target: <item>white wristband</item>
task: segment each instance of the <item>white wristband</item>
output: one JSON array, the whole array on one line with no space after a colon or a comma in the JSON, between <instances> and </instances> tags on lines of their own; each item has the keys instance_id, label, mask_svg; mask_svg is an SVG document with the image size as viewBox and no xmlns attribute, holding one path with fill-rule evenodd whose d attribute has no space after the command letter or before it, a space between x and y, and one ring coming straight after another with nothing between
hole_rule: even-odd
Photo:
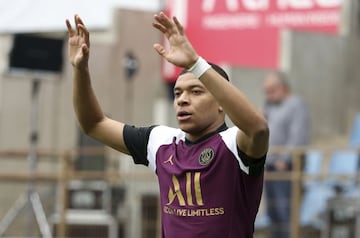
<instances>
[{"instance_id":1,"label":"white wristband","mask_svg":"<svg viewBox=\"0 0 360 238\"><path fill-rule=\"evenodd\" d=\"M197 60L194 65L190 68L188 69L188 73L189 72L195 75L196 78L200 78L210 67L211 69L211 65L208 64L206 60L199 56Z\"/></svg>"}]
</instances>

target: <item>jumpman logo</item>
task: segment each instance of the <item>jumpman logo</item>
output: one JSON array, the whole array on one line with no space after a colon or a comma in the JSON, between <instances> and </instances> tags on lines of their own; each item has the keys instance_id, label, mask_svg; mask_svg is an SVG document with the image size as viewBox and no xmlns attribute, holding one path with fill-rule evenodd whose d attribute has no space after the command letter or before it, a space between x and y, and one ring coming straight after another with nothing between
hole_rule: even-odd
<instances>
[{"instance_id":1,"label":"jumpman logo","mask_svg":"<svg viewBox=\"0 0 360 238\"><path fill-rule=\"evenodd\" d=\"M173 156L174 155L171 155L168 160L167 160L162 163L171 163L169 164L173 165L173 160L172 162Z\"/></svg>"}]
</instances>

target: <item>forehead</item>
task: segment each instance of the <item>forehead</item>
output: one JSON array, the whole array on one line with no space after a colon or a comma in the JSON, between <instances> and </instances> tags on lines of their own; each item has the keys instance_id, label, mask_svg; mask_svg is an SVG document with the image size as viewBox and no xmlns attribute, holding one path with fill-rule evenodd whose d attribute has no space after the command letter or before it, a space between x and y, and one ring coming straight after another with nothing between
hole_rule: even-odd
<instances>
[{"instance_id":1,"label":"forehead","mask_svg":"<svg viewBox=\"0 0 360 238\"><path fill-rule=\"evenodd\" d=\"M271 74L269 75L268 75L265 79L263 83L265 88L270 88L274 87L281 86L281 85L280 81L276 75Z\"/></svg>"},{"instance_id":2,"label":"forehead","mask_svg":"<svg viewBox=\"0 0 360 238\"><path fill-rule=\"evenodd\" d=\"M174 90L179 89L183 89L197 87L204 87L204 86L200 80L196 78L195 77L192 73L186 73L184 74L179 76L175 83Z\"/></svg>"}]
</instances>

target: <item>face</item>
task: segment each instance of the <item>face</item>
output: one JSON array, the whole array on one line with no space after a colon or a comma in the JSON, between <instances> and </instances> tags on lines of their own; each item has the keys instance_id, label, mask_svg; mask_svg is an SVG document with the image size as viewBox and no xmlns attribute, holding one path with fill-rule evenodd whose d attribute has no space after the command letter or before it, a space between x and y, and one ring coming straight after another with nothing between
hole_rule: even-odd
<instances>
[{"instance_id":1,"label":"face","mask_svg":"<svg viewBox=\"0 0 360 238\"><path fill-rule=\"evenodd\" d=\"M193 76L190 72L182 75L178 78L174 87L174 106L179 127L195 140L217 129L224 121L224 114L220 106L212 95L198 79Z\"/></svg>"},{"instance_id":2,"label":"face","mask_svg":"<svg viewBox=\"0 0 360 238\"><path fill-rule=\"evenodd\" d=\"M268 103L272 103L276 104L282 102L288 95L288 90L286 86L278 79L276 75L270 74L265 78L263 85L263 88L266 100Z\"/></svg>"}]
</instances>

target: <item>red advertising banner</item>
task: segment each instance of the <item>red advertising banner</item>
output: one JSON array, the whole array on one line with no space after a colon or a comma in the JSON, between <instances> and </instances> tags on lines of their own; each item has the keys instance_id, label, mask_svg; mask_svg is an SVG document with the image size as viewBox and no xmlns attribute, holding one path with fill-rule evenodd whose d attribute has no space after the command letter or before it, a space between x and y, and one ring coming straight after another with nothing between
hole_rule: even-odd
<instances>
[{"instance_id":1,"label":"red advertising banner","mask_svg":"<svg viewBox=\"0 0 360 238\"><path fill-rule=\"evenodd\" d=\"M184 25L187 35L198 53L208 60L218 64L233 65L245 67L274 69L279 67L280 33L281 29L291 29L303 31L310 31L323 32L333 34L337 34L340 21L342 0L191 0L169 0L167 12L171 15L176 15ZM163 73L164 77L170 81L174 79L176 71L169 66L164 65Z\"/></svg>"}]
</instances>

